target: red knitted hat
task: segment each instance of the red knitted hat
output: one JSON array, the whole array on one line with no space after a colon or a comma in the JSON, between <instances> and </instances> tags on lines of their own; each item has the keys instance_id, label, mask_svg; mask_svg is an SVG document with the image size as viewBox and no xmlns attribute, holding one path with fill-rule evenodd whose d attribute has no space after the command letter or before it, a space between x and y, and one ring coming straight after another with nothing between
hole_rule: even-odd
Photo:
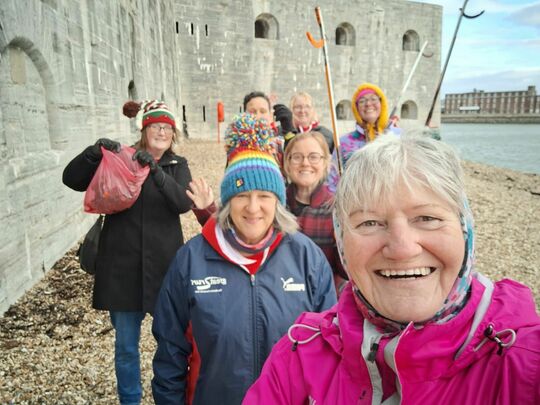
<instances>
[{"instance_id":1,"label":"red knitted hat","mask_svg":"<svg viewBox=\"0 0 540 405\"><path fill-rule=\"evenodd\" d=\"M126 102L123 107L123 113L130 118L135 117L137 128L141 130L150 124L155 123L165 123L169 124L174 128L176 128L176 122L174 116L165 103L159 100L146 100L141 103L130 101Z\"/></svg>"}]
</instances>

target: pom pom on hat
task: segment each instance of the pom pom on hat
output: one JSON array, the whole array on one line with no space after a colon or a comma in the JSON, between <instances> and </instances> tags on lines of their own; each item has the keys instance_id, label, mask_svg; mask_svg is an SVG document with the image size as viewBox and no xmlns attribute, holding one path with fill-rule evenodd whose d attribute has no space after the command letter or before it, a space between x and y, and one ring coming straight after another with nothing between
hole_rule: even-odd
<instances>
[{"instance_id":1,"label":"pom pom on hat","mask_svg":"<svg viewBox=\"0 0 540 405\"><path fill-rule=\"evenodd\" d=\"M134 118L136 116L140 109L141 103L138 103L134 101L129 101L124 104L123 109L123 113L126 117L130 118Z\"/></svg>"},{"instance_id":2,"label":"pom pom on hat","mask_svg":"<svg viewBox=\"0 0 540 405\"><path fill-rule=\"evenodd\" d=\"M258 120L254 115L248 114L242 114L234 117L233 121L227 128L225 136L225 147L228 157L234 150L246 149L259 150L271 153L272 149L270 142L273 135L272 128L263 120Z\"/></svg>"},{"instance_id":3,"label":"pom pom on hat","mask_svg":"<svg viewBox=\"0 0 540 405\"><path fill-rule=\"evenodd\" d=\"M267 191L274 193L282 205L285 205L285 184L278 165L271 153L272 147L270 143L273 135L271 127L263 120L258 120L250 114L237 115L226 131L225 140L227 155L227 166L221 186L221 199L223 206L237 194L254 190Z\"/></svg>"},{"instance_id":4,"label":"pom pom on hat","mask_svg":"<svg viewBox=\"0 0 540 405\"><path fill-rule=\"evenodd\" d=\"M136 101L129 101L124 104L123 109L123 114L130 118L136 117L136 125L139 130L141 130L151 123L165 123L170 124L173 128L177 128L175 117L164 102L159 100L146 100L138 104Z\"/></svg>"}]
</instances>

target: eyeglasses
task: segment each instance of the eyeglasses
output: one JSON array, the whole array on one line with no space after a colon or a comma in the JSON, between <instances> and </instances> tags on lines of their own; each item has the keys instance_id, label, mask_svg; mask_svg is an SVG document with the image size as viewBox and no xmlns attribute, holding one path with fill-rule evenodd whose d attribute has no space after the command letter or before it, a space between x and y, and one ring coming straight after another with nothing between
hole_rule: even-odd
<instances>
[{"instance_id":1,"label":"eyeglasses","mask_svg":"<svg viewBox=\"0 0 540 405\"><path fill-rule=\"evenodd\" d=\"M160 132L162 129L166 134L170 134L173 133L173 127L169 125L164 125L162 126L156 123L154 123L149 125L149 127L153 130L157 132Z\"/></svg>"},{"instance_id":2,"label":"eyeglasses","mask_svg":"<svg viewBox=\"0 0 540 405\"><path fill-rule=\"evenodd\" d=\"M380 99L378 97L374 96L372 97L361 97L358 101L358 105L360 105L362 106L367 104L368 102L372 104L378 104L380 103Z\"/></svg>"},{"instance_id":3,"label":"eyeglasses","mask_svg":"<svg viewBox=\"0 0 540 405\"><path fill-rule=\"evenodd\" d=\"M289 159L292 163L297 165L302 164L305 158L307 158L308 162L311 164L318 164L324 157L323 155L313 152L315 153L311 153L306 156L300 153L295 153L291 154Z\"/></svg>"}]
</instances>

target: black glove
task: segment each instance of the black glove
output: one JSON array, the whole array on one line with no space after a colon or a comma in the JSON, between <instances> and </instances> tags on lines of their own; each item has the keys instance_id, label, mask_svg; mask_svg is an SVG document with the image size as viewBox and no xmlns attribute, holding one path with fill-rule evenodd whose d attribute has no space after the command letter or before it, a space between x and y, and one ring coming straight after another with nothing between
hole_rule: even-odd
<instances>
[{"instance_id":1,"label":"black glove","mask_svg":"<svg viewBox=\"0 0 540 405\"><path fill-rule=\"evenodd\" d=\"M120 152L121 148L121 143L111 140L107 138L100 138L89 150L90 156L95 160L101 160L102 154L101 147L113 152L116 153Z\"/></svg>"},{"instance_id":2,"label":"black glove","mask_svg":"<svg viewBox=\"0 0 540 405\"><path fill-rule=\"evenodd\" d=\"M119 153L121 149L121 145L119 142L111 140L107 138L99 138L95 145L97 146L101 146L106 149L115 153Z\"/></svg>"},{"instance_id":3,"label":"black glove","mask_svg":"<svg viewBox=\"0 0 540 405\"><path fill-rule=\"evenodd\" d=\"M143 167L148 165L150 168L150 172L158 188L162 188L165 182L165 173L161 167L157 163L153 157L148 151L144 150L137 150L134 154L132 158L133 160L137 160Z\"/></svg>"},{"instance_id":4,"label":"black glove","mask_svg":"<svg viewBox=\"0 0 540 405\"><path fill-rule=\"evenodd\" d=\"M274 114L276 121L279 121L281 125L282 133L284 135L290 132L294 132L295 130L293 123L293 116L291 110L283 104L275 104L274 107Z\"/></svg>"},{"instance_id":5,"label":"black glove","mask_svg":"<svg viewBox=\"0 0 540 405\"><path fill-rule=\"evenodd\" d=\"M146 167L144 166L149 166L150 170L152 173L156 171L158 167L157 163L153 157L149 152L145 150L139 149L134 154L132 158L133 160L137 160L141 166Z\"/></svg>"}]
</instances>

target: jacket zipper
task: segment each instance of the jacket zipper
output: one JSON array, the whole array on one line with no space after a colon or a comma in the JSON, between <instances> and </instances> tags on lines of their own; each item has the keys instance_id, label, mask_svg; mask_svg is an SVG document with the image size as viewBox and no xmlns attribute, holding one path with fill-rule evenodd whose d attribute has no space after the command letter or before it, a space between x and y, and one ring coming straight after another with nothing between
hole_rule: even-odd
<instances>
[{"instance_id":1,"label":"jacket zipper","mask_svg":"<svg viewBox=\"0 0 540 405\"><path fill-rule=\"evenodd\" d=\"M253 354L254 352L253 361L252 380L255 381L259 367L259 353L257 333L257 321L256 298L256 292L255 275L251 273L250 277L251 289L251 301L253 318L252 319L252 325L253 347Z\"/></svg>"}]
</instances>

